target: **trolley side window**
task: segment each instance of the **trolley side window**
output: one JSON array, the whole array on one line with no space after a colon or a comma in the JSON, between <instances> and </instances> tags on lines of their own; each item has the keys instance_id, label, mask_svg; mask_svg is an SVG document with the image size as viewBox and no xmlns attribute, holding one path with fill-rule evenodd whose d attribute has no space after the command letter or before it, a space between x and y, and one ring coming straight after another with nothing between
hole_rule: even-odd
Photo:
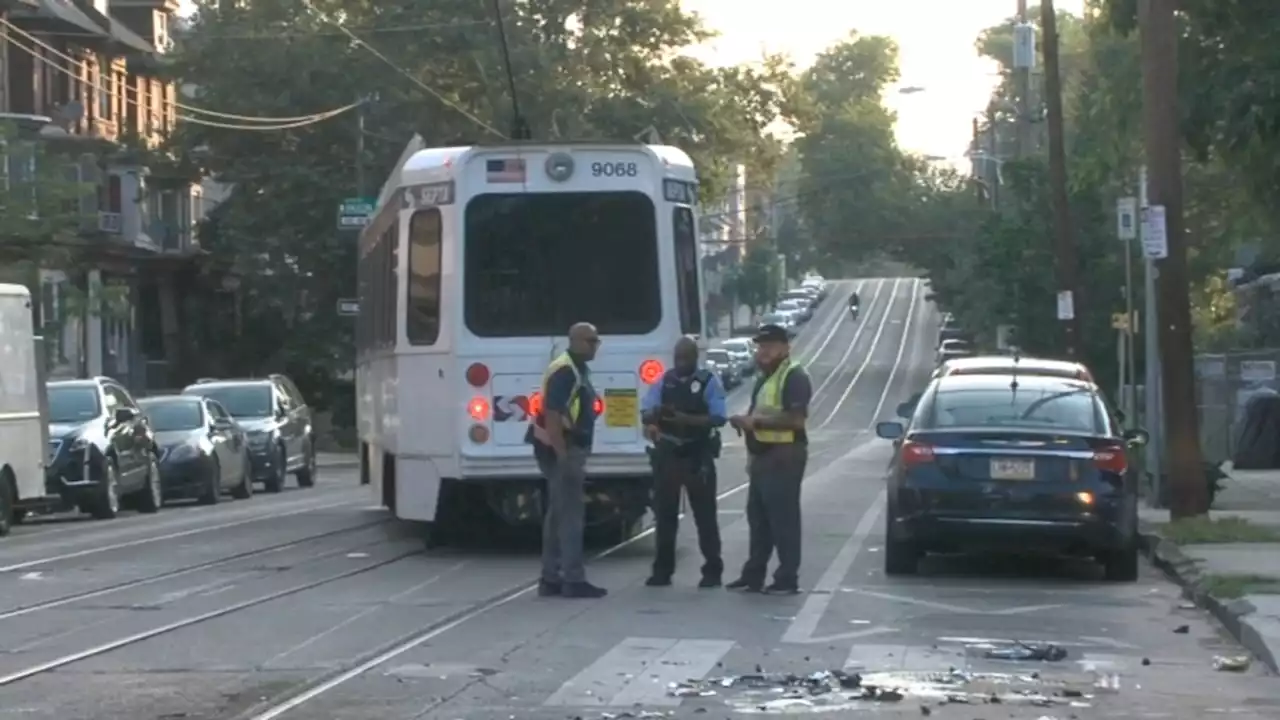
<instances>
[{"instance_id":1,"label":"trolley side window","mask_svg":"<svg viewBox=\"0 0 1280 720\"><path fill-rule=\"evenodd\" d=\"M681 333L686 335L693 334L701 335L704 331L697 259L698 247L692 209L685 207L676 207L673 212L674 248L681 329Z\"/></svg>"},{"instance_id":2,"label":"trolley side window","mask_svg":"<svg viewBox=\"0 0 1280 720\"><path fill-rule=\"evenodd\" d=\"M393 348L396 342L397 284L397 259L398 233L394 221L371 241L371 246L363 251L358 261L358 291L359 305L356 336L357 350L361 352Z\"/></svg>"},{"instance_id":3,"label":"trolley side window","mask_svg":"<svg viewBox=\"0 0 1280 720\"><path fill-rule=\"evenodd\" d=\"M648 195L635 191L528 193L499 193L478 195L468 203L465 214L464 257L464 315L467 328L478 337L562 336L574 322L592 322L603 335L645 335L659 327L662 317L656 208Z\"/></svg>"},{"instance_id":4,"label":"trolley side window","mask_svg":"<svg viewBox=\"0 0 1280 720\"><path fill-rule=\"evenodd\" d=\"M442 230L440 210L432 208L416 212L411 218L409 230L410 245L408 265L406 332L410 345L429 346L436 343L440 335L441 301Z\"/></svg>"}]
</instances>

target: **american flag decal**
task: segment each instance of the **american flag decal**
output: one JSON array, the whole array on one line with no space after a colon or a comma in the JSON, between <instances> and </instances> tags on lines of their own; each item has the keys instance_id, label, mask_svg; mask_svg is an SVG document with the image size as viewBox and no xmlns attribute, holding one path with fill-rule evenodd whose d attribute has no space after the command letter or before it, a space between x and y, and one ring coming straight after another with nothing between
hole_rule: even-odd
<instances>
[{"instance_id":1,"label":"american flag decal","mask_svg":"<svg viewBox=\"0 0 1280 720\"><path fill-rule=\"evenodd\" d=\"M507 159L503 160L486 160L486 171L487 181L491 183L523 183L526 179L526 168L524 159Z\"/></svg>"}]
</instances>

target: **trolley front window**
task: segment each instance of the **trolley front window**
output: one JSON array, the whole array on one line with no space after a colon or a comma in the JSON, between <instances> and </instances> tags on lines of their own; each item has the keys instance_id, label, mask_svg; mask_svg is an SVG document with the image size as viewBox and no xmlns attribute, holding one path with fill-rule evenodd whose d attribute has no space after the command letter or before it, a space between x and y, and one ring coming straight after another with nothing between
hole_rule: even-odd
<instances>
[{"instance_id":1,"label":"trolley front window","mask_svg":"<svg viewBox=\"0 0 1280 720\"><path fill-rule=\"evenodd\" d=\"M468 203L465 214L464 255L464 316L469 331L480 337L562 336L574 322L592 322L603 335L644 335L656 329L662 318L655 206L648 196L635 190L591 193L527 193L478 195Z\"/></svg>"}]
</instances>

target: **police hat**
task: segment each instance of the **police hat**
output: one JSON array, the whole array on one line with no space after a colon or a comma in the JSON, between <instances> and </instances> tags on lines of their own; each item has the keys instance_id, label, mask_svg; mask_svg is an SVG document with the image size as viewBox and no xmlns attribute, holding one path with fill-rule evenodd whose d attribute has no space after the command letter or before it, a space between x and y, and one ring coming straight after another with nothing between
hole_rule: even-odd
<instances>
[{"instance_id":1,"label":"police hat","mask_svg":"<svg viewBox=\"0 0 1280 720\"><path fill-rule=\"evenodd\" d=\"M788 343L790 339L787 330L781 326L776 324L766 324L759 327L753 339L757 343Z\"/></svg>"}]
</instances>

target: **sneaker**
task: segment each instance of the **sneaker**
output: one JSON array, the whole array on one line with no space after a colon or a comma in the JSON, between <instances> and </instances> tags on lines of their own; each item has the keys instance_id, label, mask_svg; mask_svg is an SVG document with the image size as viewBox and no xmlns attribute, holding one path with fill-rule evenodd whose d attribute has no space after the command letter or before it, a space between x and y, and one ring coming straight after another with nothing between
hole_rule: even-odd
<instances>
[{"instance_id":1,"label":"sneaker","mask_svg":"<svg viewBox=\"0 0 1280 720\"><path fill-rule=\"evenodd\" d=\"M722 584L721 578L717 576L704 576L697 586L702 589L716 588L721 586Z\"/></svg>"},{"instance_id":2,"label":"sneaker","mask_svg":"<svg viewBox=\"0 0 1280 720\"><path fill-rule=\"evenodd\" d=\"M775 581L763 590L766 594L777 595L795 595L801 593L797 584L781 583Z\"/></svg>"},{"instance_id":3,"label":"sneaker","mask_svg":"<svg viewBox=\"0 0 1280 720\"><path fill-rule=\"evenodd\" d=\"M762 583L748 581L747 579L740 578L724 586L729 590L752 592L762 592Z\"/></svg>"},{"instance_id":4,"label":"sneaker","mask_svg":"<svg viewBox=\"0 0 1280 720\"><path fill-rule=\"evenodd\" d=\"M562 589L562 583L544 580L540 580L538 586L538 595L541 597L552 597L561 595Z\"/></svg>"},{"instance_id":5,"label":"sneaker","mask_svg":"<svg viewBox=\"0 0 1280 720\"><path fill-rule=\"evenodd\" d=\"M561 589L561 596L569 598L579 598L590 599L603 598L608 594L606 589L595 586L588 582L583 581L574 583L565 583Z\"/></svg>"},{"instance_id":6,"label":"sneaker","mask_svg":"<svg viewBox=\"0 0 1280 720\"><path fill-rule=\"evenodd\" d=\"M663 576L655 575L650 577L646 580L645 585L649 587L666 587L671 585L673 580L668 576Z\"/></svg>"}]
</instances>

